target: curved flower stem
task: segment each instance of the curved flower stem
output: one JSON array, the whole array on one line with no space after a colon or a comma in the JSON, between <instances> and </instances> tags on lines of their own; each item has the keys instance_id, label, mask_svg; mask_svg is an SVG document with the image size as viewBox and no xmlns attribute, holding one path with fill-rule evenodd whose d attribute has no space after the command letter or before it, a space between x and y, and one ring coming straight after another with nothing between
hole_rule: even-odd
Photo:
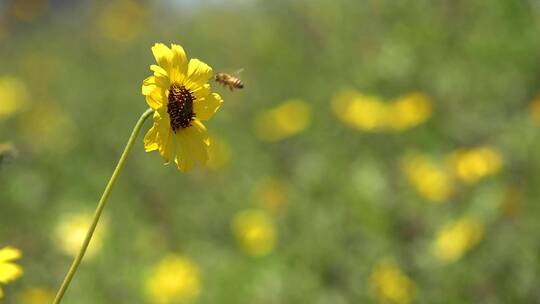
<instances>
[{"instance_id":1,"label":"curved flower stem","mask_svg":"<svg viewBox=\"0 0 540 304\"><path fill-rule=\"evenodd\" d=\"M153 113L153 109L147 109L140 117L135 126L131 134L122 154L112 175L109 180L99 201L93 217L92 223L87 233L83 243L68 272L65 277L62 284L55 297L53 304L57 304L60 303L68 287L80 264L90 242L108 198L111 191L121 170L122 170L129 153L142 126L146 119Z\"/></svg>"}]
</instances>

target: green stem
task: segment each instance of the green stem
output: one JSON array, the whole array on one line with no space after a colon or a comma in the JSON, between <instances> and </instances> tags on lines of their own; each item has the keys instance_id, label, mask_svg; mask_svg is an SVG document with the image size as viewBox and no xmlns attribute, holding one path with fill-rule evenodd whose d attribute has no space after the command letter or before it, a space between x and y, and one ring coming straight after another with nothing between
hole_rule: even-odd
<instances>
[{"instance_id":1,"label":"green stem","mask_svg":"<svg viewBox=\"0 0 540 304\"><path fill-rule=\"evenodd\" d=\"M135 126L113 173L109 180L99 201L93 217L92 223L87 233L83 243L68 272L64 279L62 284L55 297L53 304L57 304L60 303L68 287L80 264L90 242L99 220L102 212L105 206L111 191L116 181L119 174L123 168L125 162L145 120L153 113L153 109L147 109L140 117Z\"/></svg>"}]
</instances>

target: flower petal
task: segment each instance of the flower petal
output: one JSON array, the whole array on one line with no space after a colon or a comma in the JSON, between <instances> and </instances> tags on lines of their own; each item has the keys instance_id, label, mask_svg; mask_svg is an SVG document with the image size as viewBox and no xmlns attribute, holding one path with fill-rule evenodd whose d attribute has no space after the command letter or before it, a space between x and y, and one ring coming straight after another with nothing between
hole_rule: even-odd
<instances>
[{"instance_id":1,"label":"flower petal","mask_svg":"<svg viewBox=\"0 0 540 304\"><path fill-rule=\"evenodd\" d=\"M168 71L161 67L162 66L155 65L151 65L150 68L150 70L154 72L154 76L159 79L160 78L164 79L162 78L168 79L169 77Z\"/></svg>"},{"instance_id":2,"label":"flower petal","mask_svg":"<svg viewBox=\"0 0 540 304\"><path fill-rule=\"evenodd\" d=\"M21 267L17 265L10 263L0 263L0 283L1 283L5 284L18 278L23 274L23 271Z\"/></svg>"},{"instance_id":3,"label":"flower petal","mask_svg":"<svg viewBox=\"0 0 540 304\"><path fill-rule=\"evenodd\" d=\"M207 131L204 125L198 120L194 120L192 126L186 129L186 133L190 148L193 154L193 158L199 161L201 165L205 165L208 159L208 153L207 149L209 144L208 135Z\"/></svg>"},{"instance_id":4,"label":"flower petal","mask_svg":"<svg viewBox=\"0 0 540 304\"><path fill-rule=\"evenodd\" d=\"M0 263L5 262L12 261L21 257L21 251L13 247L9 246L8 246L1 249L0 250Z\"/></svg>"},{"instance_id":5,"label":"flower petal","mask_svg":"<svg viewBox=\"0 0 540 304\"><path fill-rule=\"evenodd\" d=\"M191 91L193 95L196 99L197 100L206 98L210 93L210 85L208 84L206 84L202 86L196 86L196 87L191 89Z\"/></svg>"},{"instance_id":6,"label":"flower petal","mask_svg":"<svg viewBox=\"0 0 540 304\"><path fill-rule=\"evenodd\" d=\"M147 95L151 94L156 88L157 87L156 82L156 80L154 76L150 76L143 80L142 89L142 94L146 96Z\"/></svg>"},{"instance_id":7,"label":"flower petal","mask_svg":"<svg viewBox=\"0 0 540 304\"><path fill-rule=\"evenodd\" d=\"M172 67L170 73L171 78L171 82L175 82L180 83L183 81L187 74L188 67L188 63L186 54L184 50L180 45L173 44L171 45L172 53Z\"/></svg>"},{"instance_id":8,"label":"flower petal","mask_svg":"<svg viewBox=\"0 0 540 304\"><path fill-rule=\"evenodd\" d=\"M196 100L193 105L194 109L197 119L202 120L206 120L210 119L213 115L219 108L223 101L221 97L216 93L212 93L205 98Z\"/></svg>"},{"instance_id":9,"label":"flower petal","mask_svg":"<svg viewBox=\"0 0 540 304\"><path fill-rule=\"evenodd\" d=\"M185 172L190 171L193 167L195 162L193 158L191 149L190 144L184 130L180 130L176 135L176 153L175 162L177 167L180 171Z\"/></svg>"},{"instance_id":10,"label":"flower petal","mask_svg":"<svg viewBox=\"0 0 540 304\"><path fill-rule=\"evenodd\" d=\"M170 128L170 121L167 113L160 113L156 111L153 116L154 124L150 130L146 134L144 139L144 143L145 151L148 152L158 150L164 159L165 163L169 163L171 159L171 155L174 147L172 142L173 138L172 130Z\"/></svg>"},{"instance_id":11,"label":"flower petal","mask_svg":"<svg viewBox=\"0 0 540 304\"><path fill-rule=\"evenodd\" d=\"M193 91L196 87L200 86L204 86L212 76L212 68L205 63L197 59L193 59L189 60L187 77L188 86L187 84L188 89L192 89Z\"/></svg>"},{"instance_id":12,"label":"flower petal","mask_svg":"<svg viewBox=\"0 0 540 304\"><path fill-rule=\"evenodd\" d=\"M158 65L164 69L167 73L170 71L172 64L173 53L165 44L161 43L157 43L151 48L154 56Z\"/></svg>"},{"instance_id":13,"label":"flower petal","mask_svg":"<svg viewBox=\"0 0 540 304\"><path fill-rule=\"evenodd\" d=\"M167 99L166 95L164 91L160 89L156 89L150 94L146 96L146 100L148 105L153 109L155 110L159 109L164 106L163 105L167 103Z\"/></svg>"}]
</instances>

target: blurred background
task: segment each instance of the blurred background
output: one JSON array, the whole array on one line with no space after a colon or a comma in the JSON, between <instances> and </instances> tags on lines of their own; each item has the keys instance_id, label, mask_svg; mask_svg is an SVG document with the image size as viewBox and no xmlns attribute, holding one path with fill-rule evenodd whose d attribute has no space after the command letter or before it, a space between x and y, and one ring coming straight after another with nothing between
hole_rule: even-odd
<instances>
[{"instance_id":1,"label":"blurred background","mask_svg":"<svg viewBox=\"0 0 540 304\"><path fill-rule=\"evenodd\" d=\"M263 1L259 0L153 0L67 1L55 0L0 0L0 248L10 246L22 251L22 258L0 261L0 267L21 267L23 275L0 280L5 303L49 304L82 241L96 203L139 115L147 108L140 86L154 60L150 48L155 42L182 44L190 57L202 59L216 71L233 72L241 68L245 89L232 92L214 85L226 103L207 125L213 139L209 166L184 174L164 164L158 153L144 153L141 134L114 189L88 253L64 299L64 303L539 303L540 265L540 153L540 2L535 0L408 0Z\"/></svg>"}]
</instances>

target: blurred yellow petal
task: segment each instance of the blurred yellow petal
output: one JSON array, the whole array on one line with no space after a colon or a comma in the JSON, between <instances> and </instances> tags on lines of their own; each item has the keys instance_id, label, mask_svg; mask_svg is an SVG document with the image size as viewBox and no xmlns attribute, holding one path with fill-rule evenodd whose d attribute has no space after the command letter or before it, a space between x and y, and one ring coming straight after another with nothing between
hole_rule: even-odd
<instances>
[{"instance_id":1,"label":"blurred yellow petal","mask_svg":"<svg viewBox=\"0 0 540 304\"><path fill-rule=\"evenodd\" d=\"M278 141L295 135L305 130L310 125L311 119L311 110L307 103L301 100L288 100L274 108L259 114L255 120L255 127L257 136L262 140L269 141Z\"/></svg>"},{"instance_id":2,"label":"blurred yellow petal","mask_svg":"<svg viewBox=\"0 0 540 304\"><path fill-rule=\"evenodd\" d=\"M232 225L232 230L241 249L247 254L253 256L263 256L269 254L274 249L276 242L276 228L270 217L265 213L259 210L246 210L235 215Z\"/></svg>"},{"instance_id":3,"label":"blurred yellow petal","mask_svg":"<svg viewBox=\"0 0 540 304\"><path fill-rule=\"evenodd\" d=\"M398 100L389 105L387 116L387 124L390 130L402 131L416 126L426 121L432 115L432 104L430 98L426 95L422 93L412 93L398 99Z\"/></svg>"},{"instance_id":4,"label":"blurred yellow petal","mask_svg":"<svg viewBox=\"0 0 540 304\"><path fill-rule=\"evenodd\" d=\"M193 300L199 296L201 289L200 275L198 266L192 261L186 257L174 254L170 254L161 260L158 264L153 267L152 271L145 282L145 290L149 299L153 303L177 303L183 301L188 301Z\"/></svg>"},{"instance_id":5,"label":"blurred yellow petal","mask_svg":"<svg viewBox=\"0 0 540 304\"><path fill-rule=\"evenodd\" d=\"M382 261L377 264L370 277L370 284L372 289L379 300L380 303L387 303L406 304L410 303L413 299L415 291L415 285L409 277L404 273L393 263Z\"/></svg>"},{"instance_id":6,"label":"blurred yellow petal","mask_svg":"<svg viewBox=\"0 0 540 304\"><path fill-rule=\"evenodd\" d=\"M21 257L21 251L13 247L8 246L1 249L0 250L0 263L5 262L12 261Z\"/></svg>"},{"instance_id":7,"label":"blurred yellow petal","mask_svg":"<svg viewBox=\"0 0 540 304\"><path fill-rule=\"evenodd\" d=\"M6 284L22 276L23 272L21 267L15 264L9 263L0 263L0 283Z\"/></svg>"},{"instance_id":8,"label":"blurred yellow petal","mask_svg":"<svg viewBox=\"0 0 540 304\"><path fill-rule=\"evenodd\" d=\"M5 77L0 77L0 119L6 118L19 112L27 108L29 102L30 94L26 85L24 82L17 78L8 76L3 76Z\"/></svg>"},{"instance_id":9,"label":"blurred yellow petal","mask_svg":"<svg viewBox=\"0 0 540 304\"><path fill-rule=\"evenodd\" d=\"M53 240L59 251L68 256L74 257L78 253L85 238L88 230L92 223L93 217L91 213L81 212L75 213L68 213L61 215L55 229L53 236ZM101 249L103 245L103 240L107 232L107 224L106 220L102 219L96 229L85 255L83 262L92 259Z\"/></svg>"},{"instance_id":10,"label":"blurred yellow petal","mask_svg":"<svg viewBox=\"0 0 540 304\"><path fill-rule=\"evenodd\" d=\"M451 222L443 226L438 232L432 248L435 256L444 262L450 263L459 259L483 238L484 230L482 222L478 219L474 217L467 216L459 219L457 221Z\"/></svg>"},{"instance_id":11,"label":"blurred yellow petal","mask_svg":"<svg viewBox=\"0 0 540 304\"><path fill-rule=\"evenodd\" d=\"M54 294L50 290L43 288L39 288L33 287L31 288L27 288L18 294L18 299L20 304L51 304L54 299Z\"/></svg>"},{"instance_id":12,"label":"blurred yellow petal","mask_svg":"<svg viewBox=\"0 0 540 304\"><path fill-rule=\"evenodd\" d=\"M423 197L431 202L438 203L446 201L453 194L453 182L450 174L442 164L423 154L413 154L411 155L407 155L402 161L402 170L409 181L418 193Z\"/></svg>"},{"instance_id":13,"label":"blurred yellow petal","mask_svg":"<svg viewBox=\"0 0 540 304\"><path fill-rule=\"evenodd\" d=\"M478 182L485 177L493 175L497 173L501 170L503 162L502 156L496 149L486 146L467 149L460 149L451 154L449 158L449 162L453 169L453 171L457 178L466 183L473 184Z\"/></svg>"},{"instance_id":14,"label":"blurred yellow petal","mask_svg":"<svg viewBox=\"0 0 540 304\"><path fill-rule=\"evenodd\" d=\"M204 121L210 119L213 115L219 108L223 101L220 96L216 93L212 93L205 98L204 99L196 100L193 105L194 109L197 119Z\"/></svg>"}]
</instances>

